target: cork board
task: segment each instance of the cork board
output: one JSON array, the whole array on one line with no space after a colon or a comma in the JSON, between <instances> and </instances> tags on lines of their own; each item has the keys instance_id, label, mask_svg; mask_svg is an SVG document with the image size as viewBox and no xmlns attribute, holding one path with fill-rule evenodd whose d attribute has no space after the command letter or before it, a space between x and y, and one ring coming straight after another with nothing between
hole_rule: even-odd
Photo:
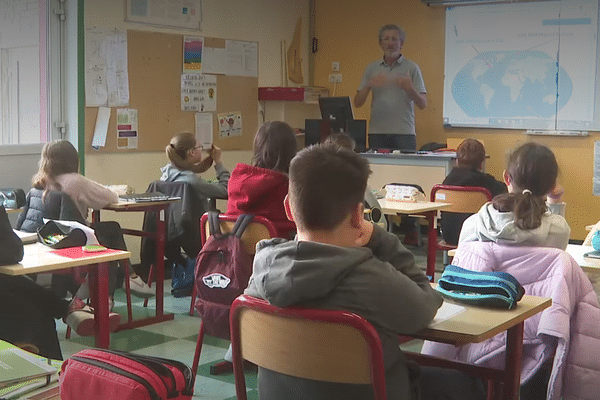
<instances>
[{"instance_id":1,"label":"cork board","mask_svg":"<svg viewBox=\"0 0 600 400\"><path fill-rule=\"evenodd\" d=\"M183 64L183 35L128 30L127 37L130 102L128 106L118 108L136 109L138 113L138 149L117 149L117 140L116 107L112 108L106 141L106 145L96 151L102 153L118 153L163 151L173 135L182 131L195 132L195 112L181 110L181 79ZM217 104L213 116L213 144L225 150L251 150L254 136L258 126L258 77L217 75ZM225 138L220 138L218 134L219 126L217 118L218 113L239 112L242 116L242 135ZM86 152L96 152L91 146L98 111L98 107L85 107L85 134ZM205 46L216 47L225 47L225 39L205 38Z\"/></svg>"}]
</instances>

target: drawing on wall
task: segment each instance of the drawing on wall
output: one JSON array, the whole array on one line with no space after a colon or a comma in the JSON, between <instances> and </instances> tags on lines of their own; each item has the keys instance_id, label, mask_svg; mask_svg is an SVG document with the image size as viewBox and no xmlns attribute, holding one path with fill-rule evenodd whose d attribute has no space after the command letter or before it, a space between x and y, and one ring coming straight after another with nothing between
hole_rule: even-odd
<instances>
[{"instance_id":1,"label":"drawing on wall","mask_svg":"<svg viewBox=\"0 0 600 400\"><path fill-rule=\"evenodd\" d=\"M182 74L181 83L181 107L182 111L194 111L199 112L212 111L216 111L217 87L217 77L212 75L192 74L188 73L189 74Z\"/></svg>"},{"instance_id":2,"label":"drawing on wall","mask_svg":"<svg viewBox=\"0 0 600 400\"><path fill-rule=\"evenodd\" d=\"M110 31L100 28L88 28L86 32L85 88L86 96L86 106L90 107L97 106L103 106L114 107L129 105L129 90L127 56L127 40L125 31Z\"/></svg>"},{"instance_id":3,"label":"drawing on wall","mask_svg":"<svg viewBox=\"0 0 600 400\"><path fill-rule=\"evenodd\" d=\"M193 72L200 73L202 70L203 40L201 37L197 37L185 36L183 43L183 72Z\"/></svg>"},{"instance_id":4,"label":"drawing on wall","mask_svg":"<svg viewBox=\"0 0 600 400\"><path fill-rule=\"evenodd\" d=\"M222 113L218 114L219 128L219 136L223 138L234 136L241 136L242 132L242 116L240 111L234 111L236 112Z\"/></svg>"}]
</instances>

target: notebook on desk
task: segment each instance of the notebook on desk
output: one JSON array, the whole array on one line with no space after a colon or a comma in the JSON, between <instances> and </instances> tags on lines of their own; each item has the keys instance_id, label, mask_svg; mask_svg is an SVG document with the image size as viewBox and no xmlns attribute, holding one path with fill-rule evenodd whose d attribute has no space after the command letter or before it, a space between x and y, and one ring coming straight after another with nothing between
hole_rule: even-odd
<instances>
[{"instance_id":1,"label":"notebook on desk","mask_svg":"<svg viewBox=\"0 0 600 400\"><path fill-rule=\"evenodd\" d=\"M21 240L23 244L32 243L37 242L38 237L36 232L31 233L14 229L13 230L15 233Z\"/></svg>"},{"instance_id":2,"label":"notebook on desk","mask_svg":"<svg viewBox=\"0 0 600 400\"><path fill-rule=\"evenodd\" d=\"M119 201L128 202L147 202L164 201L172 199L177 199L179 198L174 198L159 192L147 192L143 193L135 194L119 195Z\"/></svg>"}]
</instances>

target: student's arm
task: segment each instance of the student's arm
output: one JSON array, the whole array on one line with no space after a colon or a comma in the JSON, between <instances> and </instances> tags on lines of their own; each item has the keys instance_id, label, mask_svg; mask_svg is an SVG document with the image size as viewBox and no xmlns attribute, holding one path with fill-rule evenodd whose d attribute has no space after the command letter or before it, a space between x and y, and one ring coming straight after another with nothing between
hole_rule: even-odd
<instances>
[{"instance_id":1,"label":"student's arm","mask_svg":"<svg viewBox=\"0 0 600 400\"><path fill-rule=\"evenodd\" d=\"M7 214L4 207L0 205L0 264L4 265L17 263L23 259L23 245L20 239L13 231Z\"/></svg>"},{"instance_id":2,"label":"student's arm","mask_svg":"<svg viewBox=\"0 0 600 400\"><path fill-rule=\"evenodd\" d=\"M374 225L371 238L366 247L372 250L374 256L381 261L388 262L397 270L403 273L408 272L412 272L415 265L413 254L403 246L399 239L394 235L387 232L380 226ZM416 274L415 278L420 279L420 275L428 282L427 277L417 268L417 269L421 274Z\"/></svg>"},{"instance_id":3,"label":"student's arm","mask_svg":"<svg viewBox=\"0 0 600 400\"><path fill-rule=\"evenodd\" d=\"M60 182L63 187L63 189L72 199L76 199L81 204L85 204L88 208L97 209L101 209L106 206L118 202L118 194L108 187L94 181L79 174L72 176L63 178Z\"/></svg>"}]
</instances>

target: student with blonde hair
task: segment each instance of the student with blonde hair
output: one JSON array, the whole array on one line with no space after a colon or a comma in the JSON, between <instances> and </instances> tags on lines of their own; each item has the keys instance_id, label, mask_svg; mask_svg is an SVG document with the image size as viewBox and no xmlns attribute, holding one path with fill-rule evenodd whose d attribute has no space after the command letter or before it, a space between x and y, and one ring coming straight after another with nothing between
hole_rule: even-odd
<instances>
[{"instance_id":1,"label":"student with blonde hair","mask_svg":"<svg viewBox=\"0 0 600 400\"><path fill-rule=\"evenodd\" d=\"M208 197L219 198L227 198L227 188L230 176L229 172L221 161L222 152L220 148L213 146L207 152L202 146L197 144L194 134L187 132L182 132L173 136L166 148L166 154L169 160L168 164L161 168L162 175L159 180L170 182L187 182L191 184L196 195L202 207L205 211L209 209L208 202ZM209 182L198 175L206 171L214 164L217 178L217 182Z\"/></svg>"}]
</instances>

